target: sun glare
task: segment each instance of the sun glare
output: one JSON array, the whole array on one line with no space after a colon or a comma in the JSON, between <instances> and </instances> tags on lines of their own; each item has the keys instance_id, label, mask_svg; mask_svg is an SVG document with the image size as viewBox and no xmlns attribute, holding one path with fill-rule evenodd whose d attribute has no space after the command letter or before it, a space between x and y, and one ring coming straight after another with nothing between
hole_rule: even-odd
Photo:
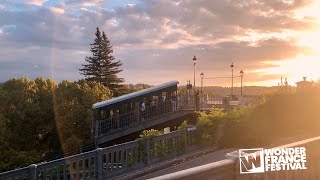
<instances>
[{"instance_id":1,"label":"sun glare","mask_svg":"<svg viewBox=\"0 0 320 180\"><path fill-rule=\"evenodd\" d=\"M300 53L300 55L294 58L285 60L277 61L270 61L262 62L266 65L270 65L275 66L270 68L259 69L255 71L266 75L277 74L279 75L279 80L267 81L263 83L271 86L276 85L280 80L281 76L288 79L289 85L295 85L296 82L302 80L302 77L307 77L311 81L318 81L320 78L320 73L319 69L320 65L320 15L319 11L320 7L320 1L316 1L313 5L297 12L297 18L314 18L316 22L314 24L312 28L303 32L297 32L294 37L296 40L298 46L305 47L310 50Z\"/></svg>"},{"instance_id":2,"label":"sun glare","mask_svg":"<svg viewBox=\"0 0 320 180\"><path fill-rule=\"evenodd\" d=\"M316 21L315 22L312 28L309 30L299 33L297 38L298 40L298 44L303 46L312 48L317 57L320 53L320 15L319 11L320 7L320 1L315 1L312 6L306 8L298 12L297 11L297 16L308 18L312 18Z\"/></svg>"},{"instance_id":3,"label":"sun glare","mask_svg":"<svg viewBox=\"0 0 320 180\"><path fill-rule=\"evenodd\" d=\"M277 85L277 83L275 82L280 82L280 77L286 78L288 79L288 83L291 85L295 85L295 83L302 80L302 77L306 77L311 81L318 81L320 76L319 70L320 64L320 62L319 57L307 57L303 56L294 60L287 60L271 62L267 61L268 62L264 62L264 64L269 65L274 65L275 67L268 68L256 70L256 72L267 75L278 74L279 76L279 81L267 81L269 82L267 83L273 83L268 85Z\"/></svg>"}]
</instances>

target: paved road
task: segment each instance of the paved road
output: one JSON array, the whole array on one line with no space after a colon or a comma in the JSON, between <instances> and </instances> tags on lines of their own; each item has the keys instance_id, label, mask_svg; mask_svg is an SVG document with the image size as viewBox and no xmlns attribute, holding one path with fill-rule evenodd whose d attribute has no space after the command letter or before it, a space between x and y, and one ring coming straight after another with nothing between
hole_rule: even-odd
<instances>
[{"instance_id":1,"label":"paved road","mask_svg":"<svg viewBox=\"0 0 320 180\"><path fill-rule=\"evenodd\" d=\"M229 152L235 151L237 149L223 149L200 157L184 162L179 164L173 165L167 168L148 174L135 179L136 180L142 180L157 177L163 175L168 174L179 171L202 165L208 164L213 162L218 161L225 159L226 159L225 154Z\"/></svg>"}]
</instances>

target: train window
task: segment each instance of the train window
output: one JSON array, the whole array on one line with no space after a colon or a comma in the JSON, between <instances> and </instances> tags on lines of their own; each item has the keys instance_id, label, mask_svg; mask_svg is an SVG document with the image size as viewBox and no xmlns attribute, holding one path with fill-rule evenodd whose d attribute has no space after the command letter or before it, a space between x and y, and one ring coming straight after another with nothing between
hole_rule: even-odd
<instances>
[{"instance_id":1,"label":"train window","mask_svg":"<svg viewBox=\"0 0 320 180\"><path fill-rule=\"evenodd\" d=\"M165 101L166 99L167 93L166 92L162 92L162 100Z\"/></svg>"},{"instance_id":2,"label":"train window","mask_svg":"<svg viewBox=\"0 0 320 180\"><path fill-rule=\"evenodd\" d=\"M103 120L107 118L106 111L107 110L101 110L101 119Z\"/></svg>"}]
</instances>

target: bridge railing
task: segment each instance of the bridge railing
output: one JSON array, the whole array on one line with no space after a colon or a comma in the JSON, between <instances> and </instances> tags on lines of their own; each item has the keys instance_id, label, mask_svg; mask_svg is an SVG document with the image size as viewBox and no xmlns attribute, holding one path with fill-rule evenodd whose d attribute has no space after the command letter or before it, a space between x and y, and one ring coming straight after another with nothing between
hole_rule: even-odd
<instances>
[{"instance_id":1,"label":"bridge railing","mask_svg":"<svg viewBox=\"0 0 320 180\"><path fill-rule=\"evenodd\" d=\"M107 148L103 149L101 153L102 159L103 168L102 172L103 179L124 173L135 169L143 167L145 164L145 151L144 147L142 147L138 140L130 142L121 144Z\"/></svg>"},{"instance_id":2,"label":"bridge railing","mask_svg":"<svg viewBox=\"0 0 320 180\"><path fill-rule=\"evenodd\" d=\"M176 156L185 153L190 143L187 142L187 131L178 131L151 138L145 138L109 147L96 149L96 150L48 162L45 162L14 170L2 173L0 173L0 179L24 179L29 179L33 180L44 179L59 179L63 180L76 179L105 179L129 172L133 170L154 164Z\"/></svg>"},{"instance_id":3,"label":"bridge railing","mask_svg":"<svg viewBox=\"0 0 320 180\"><path fill-rule=\"evenodd\" d=\"M194 110L207 108L218 107L222 107L220 108L227 106L229 102L228 98L224 97L220 97L204 95L194 96L196 95L179 95L178 98L178 108L185 109L194 109Z\"/></svg>"},{"instance_id":4,"label":"bridge railing","mask_svg":"<svg viewBox=\"0 0 320 180\"><path fill-rule=\"evenodd\" d=\"M148 139L147 142L148 143L146 147L149 147L150 151L148 152L150 153L147 159L149 163L149 164L156 163L162 161L166 159L170 159L182 154L186 151L187 147L187 132L181 132L178 131L174 132L155 137L151 139Z\"/></svg>"},{"instance_id":5,"label":"bridge railing","mask_svg":"<svg viewBox=\"0 0 320 180\"><path fill-rule=\"evenodd\" d=\"M274 179L296 179L301 180L305 179L316 180L320 179L320 152L319 154L320 146L320 136L318 137L312 138L282 146L274 147L280 149L284 148L305 147L307 160L306 165L307 169L297 170L268 171L264 173L240 174L240 167L238 158L234 159L227 159L200 166L161 176L153 178L153 180L162 179L181 179L185 180L198 179L203 179L218 180L222 179L239 180L251 180Z\"/></svg>"},{"instance_id":6,"label":"bridge railing","mask_svg":"<svg viewBox=\"0 0 320 180\"><path fill-rule=\"evenodd\" d=\"M72 156L48 162L38 164L36 168L36 177L39 179L89 179L94 177L95 175L96 152L94 151L90 151L92 152L88 152L77 155Z\"/></svg>"},{"instance_id":7,"label":"bridge railing","mask_svg":"<svg viewBox=\"0 0 320 180\"><path fill-rule=\"evenodd\" d=\"M0 173L0 179L19 180L26 180L31 178L34 173L35 165L30 165L30 166L17 169L9 171L2 173Z\"/></svg>"}]
</instances>

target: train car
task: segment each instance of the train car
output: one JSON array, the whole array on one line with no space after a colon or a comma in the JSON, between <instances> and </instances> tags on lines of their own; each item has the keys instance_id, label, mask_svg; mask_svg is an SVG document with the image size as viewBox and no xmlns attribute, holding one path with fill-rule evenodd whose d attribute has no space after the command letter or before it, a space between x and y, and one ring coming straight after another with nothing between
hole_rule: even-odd
<instances>
[{"instance_id":1,"label":"train car","mask_svg":"<svg viewBox=\"0 0 320 180\"><path fill-rule=\"evenodd\" d=\"M166 83L142 90L121 96L104 101L96 103L92 106L94 113L92 131L96 146L98 147L102 144L107 142L153 126L156 122L154 120L164 115L177 110L177 89L178 81L171 81Z\"/></svg>"}]
</instances>

